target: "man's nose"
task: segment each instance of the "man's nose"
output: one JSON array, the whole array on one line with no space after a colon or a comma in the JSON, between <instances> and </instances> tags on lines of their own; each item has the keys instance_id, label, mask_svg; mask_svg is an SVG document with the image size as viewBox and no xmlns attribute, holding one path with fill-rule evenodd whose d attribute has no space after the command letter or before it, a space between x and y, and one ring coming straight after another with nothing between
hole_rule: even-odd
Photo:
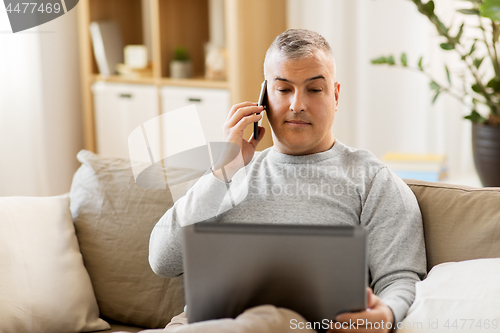
<instances>
[{"instance_id":1,"label":"man's nose","mask_svg":"<svg viewBox=\"0 0 500 333\"><path fill-rule=\"evenodd\" d=\"M300 91L296 91L293 96L290 105L290 110L293 112L300 112L305 111L305 104L304 97Z\"/></svg>"}]
</instances>

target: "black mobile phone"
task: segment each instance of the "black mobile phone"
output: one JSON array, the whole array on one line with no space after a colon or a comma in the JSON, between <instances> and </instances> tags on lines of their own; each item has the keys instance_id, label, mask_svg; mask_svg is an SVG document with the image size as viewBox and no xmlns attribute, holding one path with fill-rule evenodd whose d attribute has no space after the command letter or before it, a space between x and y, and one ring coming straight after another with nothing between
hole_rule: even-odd
<instances>
[{"instance_id":1,"label":"black mobile phone","mask_svg":"<svg viewBox=\"0 0 500 333\"><path fill-rule=\"evenodd\" d=\"M261 88L258 102L258 106L261 106L266 105L267 91L267 80L264 80L261 86ZM254 122L254 139L257 139L259 135L259 124L258 122Z\"/></svg>"}]
</instances>

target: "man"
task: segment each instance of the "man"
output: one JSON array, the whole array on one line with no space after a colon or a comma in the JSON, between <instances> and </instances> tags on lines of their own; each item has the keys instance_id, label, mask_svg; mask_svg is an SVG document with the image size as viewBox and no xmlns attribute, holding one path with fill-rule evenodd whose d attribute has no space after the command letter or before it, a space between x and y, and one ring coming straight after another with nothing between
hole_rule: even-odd
<instances>
[{"instance_id":1,"label":"man","mask_svg":"<svg viewBox=\"0 0 500 333\"><path fill-rule=\"evenodd\" d=\"M291 29L278 36L267 51L264 66L265 77L268 81L268 106L266 110L255 103L245 102L232 106L223 128L225 141L235 144L240 148L239 156L223 168L215 167L167 211L152 232L150 244L150 263L155 273L169 277L177 276L182 273L182 259L181 226L209 219L231 223L245 222L290 223L338 225L363 225L368 231L370 288L368 309L362 312L342 314L335 319L340 323L359 320L372 325L358 325L355 331L364 332L378 331L372 327L379 327L381 332L390 332L387 323L396 324L402 320L414 299L415 285L426 274L426 263L421 215L414 195L406 185L369 152L350 148L334 138L332 127L338 107L340 84L335 81L335 62L331 48L323 37L311 31ZM273 133L274 146L255 156L256 146L266 133L264 128L260 127L258 139L243 140L243 131L249 125L261 119L264 110L267 114Z\"/></svg>"}]
</instances>

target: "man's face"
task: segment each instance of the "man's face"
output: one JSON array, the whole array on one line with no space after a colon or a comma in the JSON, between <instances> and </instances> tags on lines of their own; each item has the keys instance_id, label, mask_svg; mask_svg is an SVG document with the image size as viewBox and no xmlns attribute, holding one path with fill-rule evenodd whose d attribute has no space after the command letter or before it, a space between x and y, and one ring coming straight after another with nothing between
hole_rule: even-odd
<instances>
[{"instance_id":1,"label":"man's face","mask_svg":"<svg viewBox=\"0 0 500 333\"><path fill-rule=\"evenodd\" d=\"M278 54L274 54L266 66L268 85L268 106L266 113L273 131L274 146L279 152L292 155L301 155L312 154L330 149L334 142L332 127L338 103L340 84L334 81L334 69L333 60L322 51L315 51L312 57L294 60L286 59Z\"/></svg>"}]
</instances>

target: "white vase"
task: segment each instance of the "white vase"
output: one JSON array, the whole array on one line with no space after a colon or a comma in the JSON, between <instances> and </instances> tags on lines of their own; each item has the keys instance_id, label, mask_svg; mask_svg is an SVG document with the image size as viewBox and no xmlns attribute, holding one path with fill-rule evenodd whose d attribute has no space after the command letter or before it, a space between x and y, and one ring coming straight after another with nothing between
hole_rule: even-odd
<instances>
[{"instance_id":1,"label":"white vase","mask_svg":"<svg viewBox=\"0 0 500 333\"><path fill-rule=\"evenodd\" d=\"M182 78L190 78L192 75L192 64L190 60L185 61L173 60L170 63L170 77L179 79Z\"/></svg>"}]
</instances>

